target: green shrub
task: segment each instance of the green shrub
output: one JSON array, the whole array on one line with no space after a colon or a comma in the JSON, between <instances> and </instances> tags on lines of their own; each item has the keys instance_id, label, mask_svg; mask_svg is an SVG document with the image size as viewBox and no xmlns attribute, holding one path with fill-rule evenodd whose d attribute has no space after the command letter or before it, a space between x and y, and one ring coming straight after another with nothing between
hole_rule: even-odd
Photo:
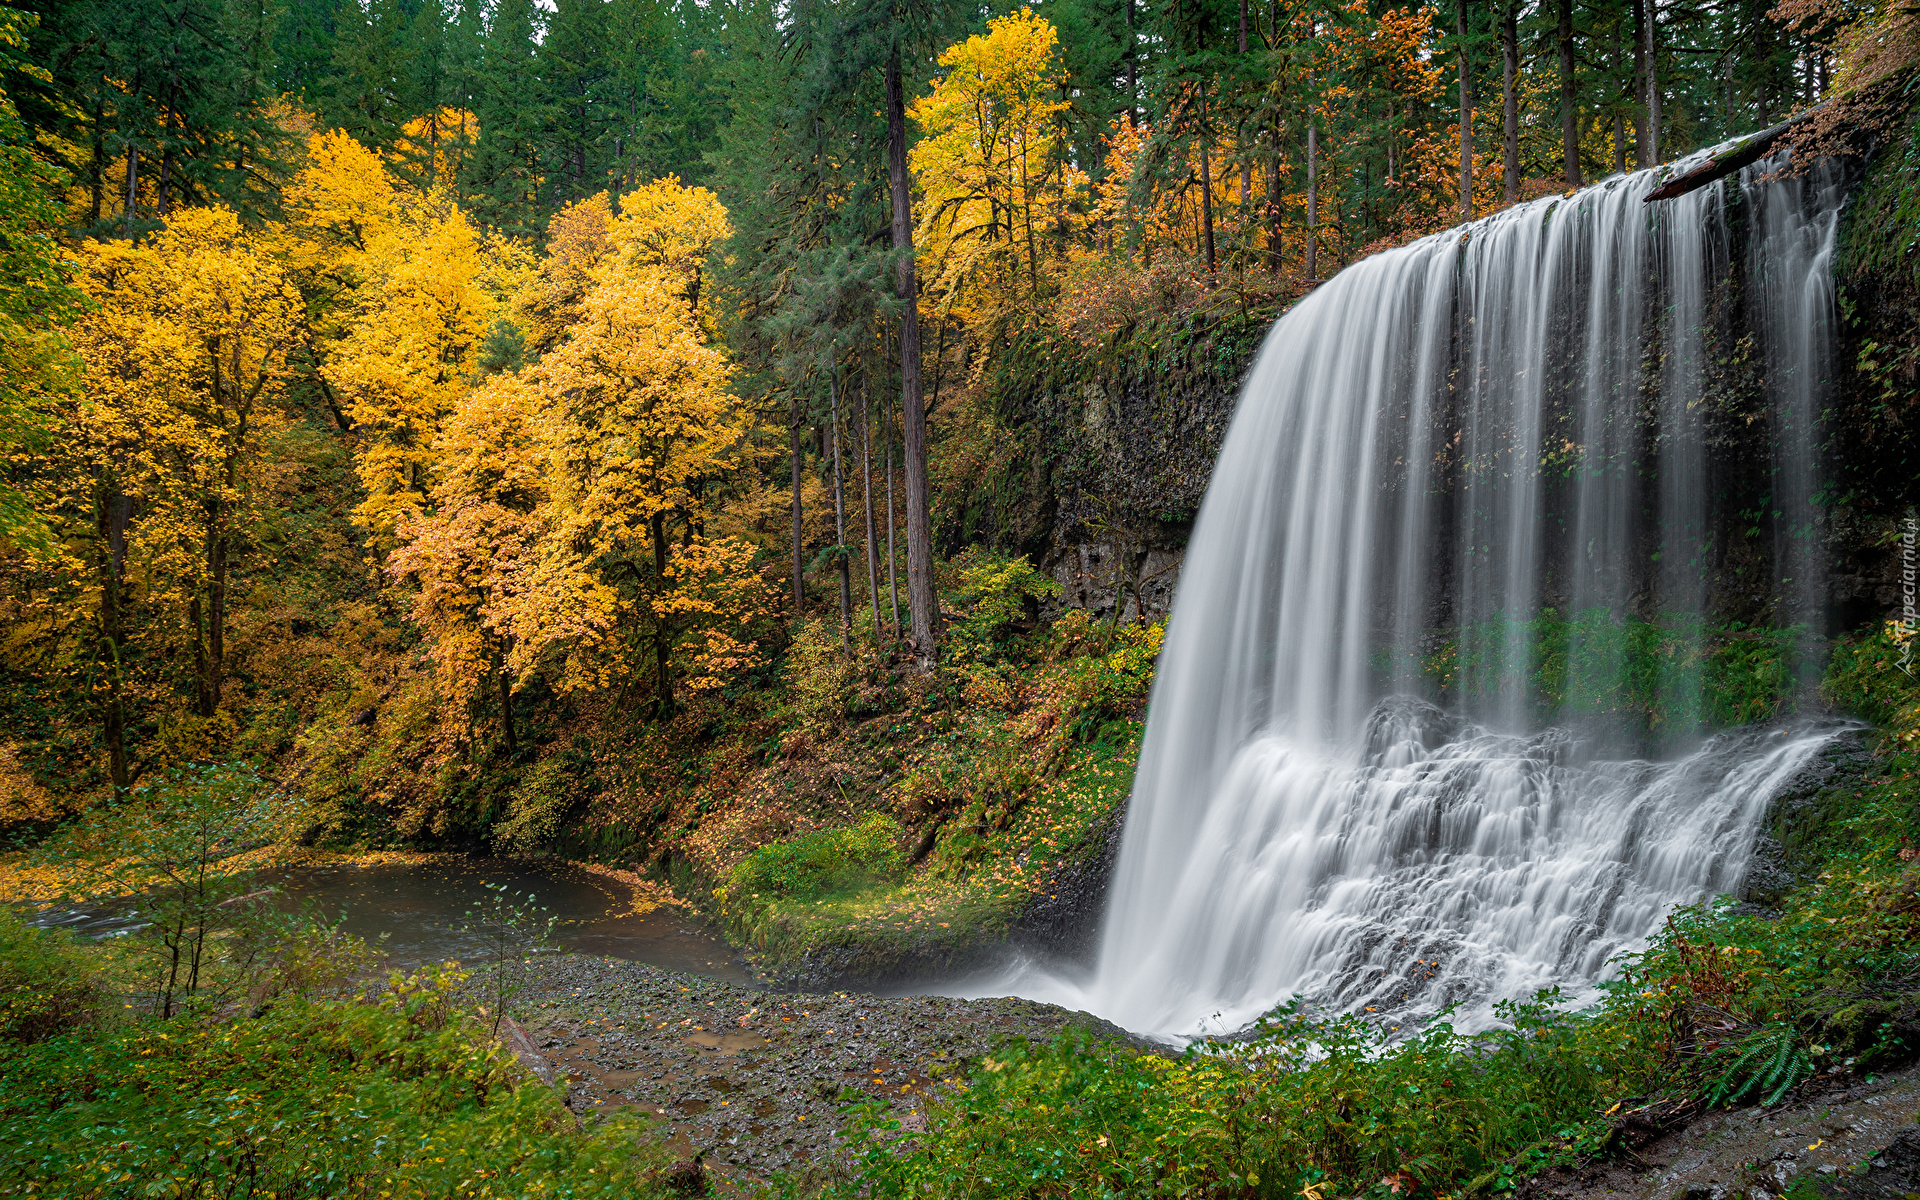
<instances>
[{"instance_id":1,"label":"green shrub","mask_svg":"<svg viewBox=\"0 0 1920 1200\"><path fill-rule=\"evenodd\" d=\"M820 830L758 848L732 870L728 889L735 895L809 901L832 894L849 892L898 877L904 868L904 856L899 844L904 834L896 821L883 814L872 814L856 826Z\"/></svg>"},{"instance_id":2,"label":"green shrub","mask_svg":"<svg viewBox=\"0 0 1920 1200\"><path fill-rule=\"evenodd\" d=\"M1546 1138L1592 1138L1581 1126L1605 1110L1604 1098L1624 1080L1639 1082L1648 1067L1640 1048L1590 1018L1564 1012L1551 992L1504 1008L1505 1026L1470 1037L1439 1023L1407 1041L1358 1017L1314 1018L1286 1009L1262 1024L1246 1042L1195 1046L1177 1060L1137 1054L1072 1035L1048 1046L1014 1045L986 1059L961 1093L937 1107L927 1134L903 1134L878 1105L855 1114L854 1131L867 1145L862 1186L875 1196L989 1196L1230 1195L1280 1197L1381 1194L1434 1194L1481 1175L1497 1181L1509 1158Z\"/></svg>"},{"instance_id":3,"label":"green shrub","mask_svg":"<svg viewBox=\"0 0 1920 1200\"><path fill-rule=\"evenodd\" d=\"M1085 741L1094 739L1111 722L1132 716L1150 693L1165 635L1165 623L1105 625L1100 633L1084 612L1076 609L1055 622L1055 636L1066 656L1063 677L1056 688L1060 727L1067 736Z\"/></svg>"},{"instance_id":4,"label":"green shrub","mask_svg":"<svg viewBox=\"0 0 1920 1200\"><path fill-rule=\"evenodd\" d=\"M35 1042L98 1022L105 997L98 971L67 935L38 930L26 925L11 908L0 907L0 1042Z\"/></svg>"},{"instance_id":5,"label":"green shrub","mask_svg":"<svg viewBox=\"0 0 1920 1200\"><path fill-rule=\"evenodd\" d=\"M801 730L832 730L845 722L857 672L856 667L841 645L838 632L828 621L817 619L803 619L795 624L793 639L787 651L785 670L789 710Z\"/></svg>"},{"instance_id":6,"label":"green shrub","mask_svg":"<svg viewBox=\"0 0 1920 1200\"><path fill-rule=\"evenodd\" d=\"M0 1194L79 1196L308 1195L612 1197L653 1194L666 1155L636 1122L618 1118L582 1131L562 1106L559 1092L529 1080L510 1056L468 1024L453 1019L446 995L455 976L439 972L394 981L377 1003L287 1002L252 1020L198 1022L139 1020L113 1026L96 1038L68 1034L0 1057L0 1123L9 1133L0 1149Z\"/></svg>"},{"instance_id":7,"label":"green shrub","mask_svg":"<svg viewBox=\"0 0 1920 1200\"><path fill-rule=\"evenodd\" d=\"M1001 657L1009 648L1007 639L1013 625L1029 614L1030 605L1060 594L1058 581L1034 568L1025 556L1009 556L978 546L970 546L950 561L947 572L952 580L950 594L966 616L949 631L946 657L956 662L987 662Z\"/></svg>"},{"instance_id":8,"label":"green shrub","mask_svg":"<svg viewBox=\"0 0 1920 1200\"><path fill-rule=\"evenodd\" d=\"M1909 750L1920 750L1920 650L1890 621L1876 631L1841 640L1836 644L1821 691L1828 704L1880 726L1900 745Z\"/></svg>"}]
</instances>

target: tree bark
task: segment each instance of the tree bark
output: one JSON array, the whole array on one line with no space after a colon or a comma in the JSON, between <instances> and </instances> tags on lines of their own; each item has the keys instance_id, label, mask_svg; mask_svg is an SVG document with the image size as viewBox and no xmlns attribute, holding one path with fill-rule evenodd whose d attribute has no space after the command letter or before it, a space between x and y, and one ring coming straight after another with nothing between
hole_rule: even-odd
<instances>
[{"instance_id":1,"label":"tree bark","mask_svg":"<svg viewBox=\"0 0 1920 1200\"><path fill-rule=\"evenodd\" d=\"M131 238L133 222L137 219L137 188L139 152L130 144L126 151L125 190L125 200L123 210L123 234Z\"/></svg>"},{"instance_id":2,"label":"tree bark","mask_svg":"<svg viewBox=\"0 0 1920 1200\"><path fill-rule=\"evenodd\" d=\"M1308 283L1317 281L1318 220L1317 155L1317 129L1314 115L1310 105L1308 109L1306 134L1307 150L1306 158L1307 176L1305 272Z\"/></svg>"},{"instance_id":3,"label":"tree bark","mask_svg":"<svg viewBox=\"0 0 1920 1200\"><path fill-rule=\"evenodd\" d=\"M850 645L851 633L850 567L846 550L842 477L841 432L835 383L830 369L828 378L830 395L832 492L835 512L836 546L835 553L839 608L844 643Z\"/></svg>"},{"instance_id":4,"label":"tree bark","mask_svg":"<svg viewBox=\"0 0 1920 1200\"><path fill-rule=\"evenodd\" d=\"M212 504L208 543L209 588L207 641L208 657L204 716L214 717L222 701L224 664L224 624L230 566L230 542L225 523L224 503L216 499Z\"/></svg>"},{"instance_id":5,"label":"tree bark","mask_svg":"<svg viewBox=\"0 0 1920 1200\"><path fill-rule=\"evenodd\" d=\"M1459 198L1460 214L1463 220L1471 219L1473 210L1473 101L1468 40L1468 12L1466 0L1456 0L1458 5L1456 34L1458 47L1459 97L1460 187Z\"/></svg>"},{"instance_id":6,"label":"tree bark","mask_svg":"<svg viewBox=\"0 0 1920 1200\"><path fill-rule=\"evenodd\" d=\"M1657 4L1647 0L1648 6L1645 32L1646 46L1646 96L1648 132L1648 166L1660 162L1661 101L1658 82L1657 59Z\"/></svg>"},{"instance_id":7,"label":"tree bark","mask_svg":"<svg viewBox=\"0 0 1920 1200\"><path fill-rule=\"evenodd\" d=\"M897 289L902 305L900 352L903 400L903 426L909 598L915 649L925 667L931 668L937 658L937 619L933 583L924 400L922 386L917 276L914 261L900 49L896 40L888 60L886 82L893 248L898 256Z\"/></svg>"},{"instance_id":8,"label":"tree bark","mask_svg":"<svg viewBox=\"0 0 1920 1200\"><path fill-rule=\"evenodd\" d=\"M1210 143L1203 129L1200 141L1201 155L1201 209L1203 254L1208 271L1212 272L1216 266L1215 239L1211 195ZM1202 108L1202 120L1205 120L1204 102Z\"/></svg>"},{"instance_id":9,"label":"tree bark","mask_svg":"<svg viewBox=\"0 0 1920 1200\"><path fill-rule=\"evenodd\" d=\"M1557 36L1565 182L1569 188L1577 188L1583 183L1580 163L1576 81L1574 76L1575 62L1573 36L1573 0L1559 0Z\"/></svg>"},{"instance_id":10,"label":"tree bark","mask_svg":"<svg viewBox=\"0 0 1920 1200\"><path fill-rule=\"evenodd\" d=\"M102 480L96 512L102 557L99 622L102 647L106 659L107 695L102 715L110 781L116 795L124 793L131 784L125 730L124 639L122 621L126 537L133 510L133 498L123 495L109 476Z\"/></svg>"},{"instance_id":11,"label":"tree bark","mask_svg":"<svg viewBox=\"0 0 1920 1200\"><path fill-rule=\"evenodd\" d=\"M1240 169L1239 191L1238 200L1241 215L1240 220L1245 221L1251 197L1251 160L1243 154ZM1240 0L1238 30L1238 52L1243 60L1247 54L1249 45L1248 36L1249 25L1248 0Z\"/></svg>"},{"instance_id":12,"label":"tree bark","mask_svg":"<svg viewBox=\"0 0 1920 1200\"><path fill-rule=\"evenodd\" d=\"M674 707L671 685L670 664L671 632L664 618L656 615L654 621L654 640L656 675L656 695L655 714L658 719L664 719L672 714ZM665 587L668 552L664 512L655 512L649 522L652 535L656 586Z\"/></svg>"},{"instance_id":13,"label":"tree bark","mask_svg":"<svg viewBox=\"0 0 1920 1200\"><path fill-rule=\"evenodd\" d=\"M1140 121L1138 94L1137 52L1138 42L1136 30L1136 0L1127 0L1125 12L1128 45L1123 55L1126 66L1126 80L1129 120L1136 127Z\"/></svg>"},{"instance_id":14,"label":"tree bark","mask_svg":"<svg viewBox=\"0 0 1920 1200\"><path fill-rule=\"evenodd\" d=\"M500 648L496 645L493 650L493 672L496 682L498 700L507 758L510 762L517 758L517 744L513 718L511 677Z\"/></svg>"},{"instance_id":15,"label":"tree bark","mask_svg":"<svg viewBox=\"0 0 1920 1200\"><path fill-rule=\"evenodd\" d=\"M894 477L892 457L892 441L889 435L885 450L885 468L887 488L887 520L886 543L892 624L895 638L899 637L901 631L895 541Z\"/></svg>"},{"instance_id":16,"label":"tree bark","mask_svg":"<svg viewBox=\"0 0 1920 1200\"><path fill-rule=\"evenodd\" d=\"M800 441L801 409L799 397L796 392L790 399L789 449L790 457L791 491L792 584L794 620L799 620L803 614L804 605L803 562L803 538L802 461Z\"/></svg>"},{"instance_id":17,"label":"tree bark","mask_svg":"<svg viewBox=\"0 0 1920 1200\"><path fill-rule=\"evenodd\" d=\"M1643 169L1657 164L1651 153L1649 125L1650 108L1647 45L1648 0L1632 0L1633 39L1632 72L1633 80L1635 165Z\"/></svg>"},{"instance_id":18,"label":"tree bark","mask_svg":"<svg viewBox=\"0 0 1920 1200\"><path fill-rule=\"evenodd\" d=\"M1708 185L1719 179L1735 173L1766 156L1778 141L1794 128L1823 110L1824 106L1808 111L1734 144L1715 156L1686 172L1671 179L1645 196L1643 201L1651 202L1675 198Z\"/></svg>"},{"instance_id":19,"label":"tree bark","mask_svg":"<svg viewBox=\"0 0 1920 1200\"><path fill-rule=\"evenodd\" d=\"M1501 33L1503 65L1503 179L1505 200L1510 203L1518 201L1520 192L1519 121L1517 86L1518 62L1517 35L1518 4L1510 0L1503 17Z\"/></svg>"},{"instance_id":20,"label":"tree bark","mask_svg":"<svg viewBox=\"0 0 1920 1200\"><path fill-rule=\"evenodd\" d=\"M861 461L863 504L865 524L865 556L869 585L873 631L877 643L881 637L881 617L877 584L876 529L871 481L869 406L868 390L863 379L859 408L859 423L861 434Z\"/></svg>"}]
</instances>

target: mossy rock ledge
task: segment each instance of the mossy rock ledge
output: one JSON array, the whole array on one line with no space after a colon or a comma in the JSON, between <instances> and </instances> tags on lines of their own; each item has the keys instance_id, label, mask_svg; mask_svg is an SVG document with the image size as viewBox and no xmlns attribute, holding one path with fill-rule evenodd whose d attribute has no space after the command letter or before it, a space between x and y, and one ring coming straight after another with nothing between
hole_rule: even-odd
<instances>
[{"instance_id":1,"label":"mossy rock ledge","mask_svg":"<svg viewBox=\"0 0 1920 1200\"><path fill-rule=\"evenodd\" d=\"M1006 968L1021 958L1038 958L1072 966L1090 965L1097 948L1100 924L1119 849L1126 808L1124 801L1089 831L1080 851L1059 865L1048 887L1034 895L1019 911L949 928L921 926L906 931L843 928L820 935L796 952L749 952L746 957L767 985L783 990L811 992L852 991L897 992L923 985L988 974Z\"/></svg>"},{"instance_id":2,"label":"mossy rock ledge","mask_svg":"<svg viewBox=\"0 0 1920 1200\"><path fill-rule=\"evenodd\" d=\"M1859 790L1881 770L1873 750L1873 733L1865 728L1844 730L1831 739L1812 759L1783 784L1773 798L1738 895L1742 902L1768 909L1777 908L1788 892L1812 880L1824 856L1818 850L1857 805Z\"/></svg>"}]
</instances>

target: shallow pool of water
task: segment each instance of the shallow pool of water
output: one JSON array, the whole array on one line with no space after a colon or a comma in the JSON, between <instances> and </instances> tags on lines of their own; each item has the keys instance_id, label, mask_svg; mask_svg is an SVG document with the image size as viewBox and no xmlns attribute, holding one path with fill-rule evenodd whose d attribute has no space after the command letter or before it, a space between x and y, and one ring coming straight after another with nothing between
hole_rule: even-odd
<instances>
[{"instance_id":1,"label":"shallow pool of water","mask_svg":"<svg viewBox=\"0 0 1920 1200\"><path fill-rule=\"evenodd\" d=\"M402 967L447 960L472 961L485 956L467 915L490 897L486 885L505 886L516 903L543 907L556 922L554 942L570 951L636 961L741 983L753 982L747 969L726 944L669 907L636 913L632 890L618 881L566 864L476 858L438 860L426 863L301 868L269 873L270 881L287 903L312 903L325 918L342 917L344 930L376 944L392 965ZM67 928L81 937L110 937L132 932L141 925L137 915L107 908L68 908L45 911L30 919L36 925Z\"/></svg>"}]
</instances>

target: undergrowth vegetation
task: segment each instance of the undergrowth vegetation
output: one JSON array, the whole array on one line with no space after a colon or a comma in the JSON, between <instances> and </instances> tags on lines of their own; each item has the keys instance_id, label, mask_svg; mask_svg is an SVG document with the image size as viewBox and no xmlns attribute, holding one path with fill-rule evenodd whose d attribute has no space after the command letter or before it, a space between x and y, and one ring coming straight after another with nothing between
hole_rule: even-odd
<instances>
[{"instance_id":1,"label":"undergrowth vegetation","mask_svg":"<svg viewBox=\"0 0 1920 1200\"><path fill-rule=\"evenodd\" d=\"M0 1150L0 1194L63 1196L360 1195L396 1197L625 1196L655 1194L665 1152L630 1117L579 1128L556 1091L534 1081L481 1028L457 1012L450 993L461 982L457 972L437 970L392 980L367 1000L290 999L250 1019L97 1016L96 1027L13 1039L0 1056L0 1122L9 1132Z\"/></svg>"},{"instance_id":2,"label":"undergrowth vegetation","mask_svg":"<svg viewBox=\"0 0 1920 1200\"><path fill-rule=\"evenodd\" d=\"M1061 868L1104 851L1104 834L1129 792L1144 706L1164 630L1159 624L1094 619L1079 609L1042 621L1038 609L1059 587L1024 559L971 550L945 566L944 589L958 619L949 627L949 654L939 677L917 680L857 630L842 642L823 621L803 624L787 657L783 704L770 706L768 719L735 736L761 738L760 768L730 782L731 795L679 801L689 830L675 842L691 871L681 881L708 895L730 935L775 973L824 953L839 953L842 970L883 973L1000 938L1053 885ZM779 820L793 832L766 837Z\"/></svg>"}]
</instances>

